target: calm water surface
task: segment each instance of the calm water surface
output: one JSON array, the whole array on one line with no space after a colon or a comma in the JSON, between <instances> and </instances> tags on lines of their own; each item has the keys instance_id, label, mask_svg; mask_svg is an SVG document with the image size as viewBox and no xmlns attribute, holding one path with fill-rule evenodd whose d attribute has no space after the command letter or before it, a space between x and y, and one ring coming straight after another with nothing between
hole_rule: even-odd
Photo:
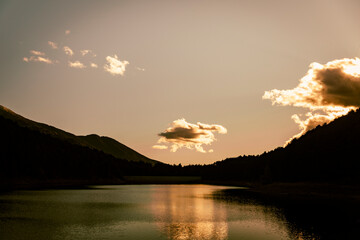
<instances>
[{"instance_id":1,"label":"calm water surface","mask_svg":"<svg viewBox=\"0 0 360 240\"><path fill-rule=\"evenodd\" d=\"M233 201L223 194L227 187L204 185L121 185L119 186L96 186L89 189L77 190L52 190L30 191L17 191L0 195L0 239L111 239L233 239L254 240L305 239L301 232L294 230L292 225L287 222L279 209L272 207L266 207L250 201ZM309 239L317 239L315 235Z\"/></svg>"}]
</instances>

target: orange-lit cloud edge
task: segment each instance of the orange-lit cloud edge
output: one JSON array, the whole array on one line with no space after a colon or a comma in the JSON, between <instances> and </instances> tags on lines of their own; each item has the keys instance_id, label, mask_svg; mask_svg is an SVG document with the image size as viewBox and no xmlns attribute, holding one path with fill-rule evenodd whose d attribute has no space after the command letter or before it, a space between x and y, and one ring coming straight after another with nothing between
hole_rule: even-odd
<instances>
[{"instance_id":1,"label":"orange-lit cloud edge","mask_svg":"<svg viewBox=\"0 0 360 240\"><path fill-rule=\"evenodd\" d=\"M347 114L349 111L354 110L360 106L360 58L343 58L345 59L334 60L324 64L320 64L315 62L310 64L307 74L301 79L297 87L287 90L281 90L275 89L265 92L262 98L271 100L273 105L292 106L306 108L309 110L305 115L295 114L291 117L299 126L300 132L289 139L285 145L286 145L294 139L303 135L303 134L319 125L330 122L336 118Z\"/></svg>"},{"instance_id":2,"label":"orange-lit cloud edge","mask_svg":"<svg viewBox=\"0 0 360 240\"><path fill-rule=\"evenodd\" d=\"M157 135L161 137L158 141L159 144L170 144L170 152L176 152L179 148L195 149L196 151L204 153L209 152L213 152L213 148L208 151L204 150L203 145L211 145L212 142L216 140L213 132L217 132L221 134L227 134L227 129L221 125L213 124L206 124L198 122L197 124L188 123L185 119L179 119L172 122L170 127ZM154 145L153 148L163 150L169 147L165 145Z\"/></svg>"}]
</instances>

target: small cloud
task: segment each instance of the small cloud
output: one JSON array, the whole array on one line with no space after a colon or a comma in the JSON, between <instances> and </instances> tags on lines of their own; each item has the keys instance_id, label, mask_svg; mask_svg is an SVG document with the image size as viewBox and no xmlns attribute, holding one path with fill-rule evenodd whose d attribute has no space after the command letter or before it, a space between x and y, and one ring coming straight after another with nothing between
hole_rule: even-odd
<instances>
[{"instance_id":1,"label":"small cloud","mask_svg":"<svg viewBox=\"0 0 360 240\"><path fill-rule=\"evenodd\" d=\"M214 151L215 150L211 149L207 152L211 153L214 152Z\"/></svg>"},{"instance_id":2,"label":"small cloud","mask_svg":"<svg viewBox=\"0 0 360 240\"><path fill-rule=\"evenodd\" d=\"M69 67L82 69L85 68L87 67L84 65L84 64L79 61L75 61L73 62L69 61L68 64Z\"/></svg>"},{"instance_id":3,"label":"small cloud","mask_svg":"<svg viewBox=\"0 0 360 240\"><path fill-rule=\"evenodd\" d=\"M93 68L98 68L98 65L95 63L90 63L90 66Z\"/></svg>"},{"instance_id":4,"label":"small cloud","mask_svg":"<svg viewBox=\"0 0 360 240\"><path fill-rule=\"evenodd\" d=\"M155 149L163 150L168 148L168 146L164 145L153 145L152 148Z\"/></svg>"},{"instance_id":5,"label":"small cloud","mask_svg":"<svg viewBox=\"0 0 360 240\"><path fill-rule=\"evenodd\" d=\"M73 56L74 54L73 50L69 47L68 46L64 46L63 51L64 49L65 54L69 56Z\"/></svg>"},{"instance_id":6,"label":"small cloud","mask_svg":"<svg viewBox=\"0 0 360 240\"><path fill-rule=\"evenodd\" d=\"M50 41L48 41L48 45L53 49L58 49L58 44L54 42Z\"/></svg>"},{"instance_id":7,"label":"small cloud","mask_svg":"<svg viewBox=\"0 0 360 240\"><path fill-rule=\"evenodd\" d=\"M340 116L347 114L350 111L360 107L360 58L351 59L345 58L338 60L334 60L324 64L315 63L310 64L307 74L301 79L297 87L287 90L283 90L273 89L264 93L263 98L271 100L273 105L276 104L284 106L293 106L306 108L310 110L305 116L305 120L301 120L301 115L294 114L292 118L299 126L301 132L290 139L287 143L319 125L329 122Z\"/></svg>"},{"instance_id":8,"label":"small cloud","mask_svg":"<svg viewBox=\"0 0 360 240\"><path fill-rule=\"evenodd\" d=\"M91 54L92 57L96 57L96 56L95 52L94 54L92 50L84 49L85 50L80 50L80 52L82 56L89 55Z\"/></svg>"},{"instance_id":9,"label":"small cloud","mask_svg":"<svg viewBox=\"0 0 360 240\"><path fill-rule=\"evenodd\" d=\"M25 57L24 56L23 61L28 62L41 62L49 64L53 64L55 62L53 61L48 58L40 56L32 56L30 57Z\"/></svg>"},{"instance_id":10,"label":"small cloud","mask_svg":"<svg viewBox=\"0 0 360 240\"><path fill-rule=\"evenodd\" d=\"M32 50L30 50L30 53L37 56L45 56L45 53L40 51Z\"/></svg>"},{"instance_id":11,"label":"small cloud","mask_svg":"<svg viewBox=\"0 0 360 240\"><path fill-rule=\"evenodd\" d=\"M92 51L90 50L80 50L81 55L84 56L88 54L88 53Z\"/></svg>"},{"instance_id":12,"label":"small cloud","mask_svg":"<svg viewBox=\"0 0 360 240\"><path fill-rule=\"evenodd\" d=\"M145 68L136 67L137 70L141 71L145 71Z\"/></svg>"},{"instance_id":13,"label":"small cloud","mask_svg":"<svg viewBox=\"0 0 360 240\"><path fill-rule=\"evenodd\" d=\"M65 30L65 35L68 35L72 32L70 30Z\"/></svg>"},{"instance_id":14,"label":"small cloud","mask_svg":"<svg viewBox=\"0 0 360 240\"><path fill-rule=\"evenodd\" d=\"M221 134L227 134L227 129L220 125L211 124L211 125L198 122L197 124L188 123L185 119L180 119L173 121L171 126L163 132L159 134L160 138L157 143L167 143L172 144L170 152L175 152L179 149L183 147L190 149L194 149L200 152L206 153L202 146L203 144L207 145L211 145L212 142L216 140L214 136L213 132L217 132Z\"/></svg>"},{"instance_id":15,"label":"small cloud","mask_svg":"<svg viewBox=\"0 0 360 240\"><path fill-rule=\"evenodd\" d=\"M118 55L114 55L114 57L108 56L106 58L107 63L104 66L105 71L106 71L113 75L123 75L126 69L126 65L130 64L129 63L128 61L124 60L125 61L120 61L117 56Z\"/></svg>"}]
</instances>

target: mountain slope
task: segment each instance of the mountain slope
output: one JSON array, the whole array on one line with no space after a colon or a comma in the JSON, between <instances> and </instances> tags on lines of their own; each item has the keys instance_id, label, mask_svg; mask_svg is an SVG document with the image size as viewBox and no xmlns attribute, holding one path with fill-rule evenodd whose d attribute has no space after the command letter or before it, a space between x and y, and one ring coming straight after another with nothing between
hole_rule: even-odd
<instances>
[{"instance_id":1,"label":"mountain slope","mask_svg":"<svg viewBox=\"0 0 360 240\"><path fill-rule=\"evenodd\" d=\"M60 138L25 127L20 126L15 122L0 116L0 189L5 188L21 187L23 184L32 186L40 186L47 183L66 184L73 185L80 182L83 184L92 184L119 183L123 176L134 175L147 175L154 172L154 167L151 163L134 162L116 158L101 151L76 144L71 143Z\"/></svg>"},{"instance_id":2,"label":"mountain slope","mask_svg":"<svg viewBox=\"0 0 360 240\"><path fill-rule=\"evenodd\" d=\"M101 150L106 153L113 155L115 157L125 159L130 161L139 162L143 162L155 164L159 161L152 160L142 155L128 147L113 139L108 137L95 135L96 134L92 134L90 135L84 136L80 136L76 137L80 140L80 142L86 145L95 149Z\"/></svg>"},{"instance_id":3,"label":"mountain slope","mask_svg":"<svg viewBox=\"0 0 360 240\"><path fill-rule=\"evenodd\" d=\"M80 136L75 135L54 127L41 123L36 122L25 118L15 113L9 109L5 107L0 105L0 116L15 122L20 126L45 134L47 134L60 139L65 140L71 143L76 144L98 150L111 155L117 158L124 159L129 161L150 163L152 164L159 163L158 161L150 159L144 156L130 148L109 137L101 137L96 135Z\"/></svg>"},{"instance_id":4,"label":"mountain slope","mask_svg":"<svg viewBox=\"0 0 360 240\"><path fill-rule=\"evenodd\" d=\"M119 143L112 139L95 136L85 137L78 137L74 135L44 124L40 124L30 120L23 118L7 109L2 108L0 116L0 191L6 189L69 187L84 186L84 185L119 184L127 181L124 176L170 175L177 174L177 168L170 165L159 162L130 161L125 159L118 158L85 144L88 138L99 139L104 139L104 146L113 146L117 152ZM119 145L126 150L124 154L134 154L138 160L140 156L134 151L130 150L125 146ZM114 151L112 148L104 151ZM93 143L95 146L99 143Z\"/></svg>"},{"instance_id":5,"label":"mountain slope","mask_svg":"<svg viewBox=\"0 0 360 240\"><path fill-rule=\"evenodd\" d=\"M360 145L360 109L352 112L329 123L315 128L298 139L293 140L289 145L255 156L241 156L220 161L210 165L202 166L191 166L185 167L185 170L194 174L200 173L204 179L215 180L229 180L259 182L297 182L301 181L324 182L360 183L360 166L359 153L358 149Z\"/></svg>"}]
</instances>

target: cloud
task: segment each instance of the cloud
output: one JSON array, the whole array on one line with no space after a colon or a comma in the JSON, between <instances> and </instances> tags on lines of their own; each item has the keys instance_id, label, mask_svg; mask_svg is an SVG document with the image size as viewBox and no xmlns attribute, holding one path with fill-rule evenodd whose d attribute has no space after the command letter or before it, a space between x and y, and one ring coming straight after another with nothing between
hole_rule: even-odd
<instances>
[{"instance_id":1,"label":"cloud","mask_svg":"<svg viewBox=\"0 0 360 240\"><path fill-rule=\"evenodd\" d=\"M67 45L65 47L63 44L52 41L47 41L48 49L58 49L62 50L66 54L66 58L64 60L64 64L69 67L82 69L87 68L98 69L102 65L105 71L113 75L119 75L123 76L127 69L128 61L124 60L120 60L117 55L111 55L106 57L104 62L100 63L101 65L98 65L96 55L93 50L89 49L82 49L78 52L77 50L75 51ZM60 57L58 56L54 56L49 58L45 52L34 50L30 50L30 56L25 56L21 59L25 62L41 62L49 64L58 63L60 62L54 58ZM70 30L66 30L64 34L68 35L70 34ZM145 71L145 69L137 67L137 70L141 71ZM57 51L53 51L52 54L58 53ZM78 56L77 61L76 59L74 55Z\"/></svg>"},{"instance_id":2,"label":"cloud","mask_svg":"<svg viewBox=\"0 0 360 240\"><path fill-rule=\"evenodd\" d=\"M85 50L80 50L81 55L83 56L91 54L92 57L96 57L96 54L92 52L94 51L88 49L83 49Z\"/></svg>"},{"instance_id":3,"label":"cloud","mask_svg":"<svg viewBox=\"0 0 360 240\"><path fill-rule=\"evenodd\" d=\"M41 62L49 64L52 64L59 61L54 61L44 56L47 55L43 52L35 50L30 50L30 53L33 55L29 57L23 57L23 61L28 62Z\"/></svg>"},{"instance_id":4,"label":"cloud","mask_svg":"<svg viewBox=\"0 0 360 240\"><path fill-rule=\"evenodd\" d=\"M173 121L171 126L163 132L159 134L160 138L157 143L167 143L172 144L170 152L175 152L179 149L183 147L190 149L194 149L200 152L206 153L202 146L203 144L210 145L215 139L213 132L217 132L221 134L227 134L227 129L220 125L211 124L211 125L198 122L197 124L188 123L185 119L179 119L174 121Z\"/></svg>"},{"instance_id":5,"label":"cloud","mask_svg":"<svg viewBox=\"0 0 360 240\"><path fill-rule=\"evenodd\" d=\"M310 65L307 74L301 79L297 87L287 90L283 90L273 89L264 93L263 98L271 100L273 105L277 104L284 106L293 106L306 108L310 110L305 116L305 120L301 120L300 116L296 114L291 117L299 126L302 131L287 142L289 142L294 138L300 137L301 135L317 126L331 121L340 116L344 115L360 106L360 58L351 59L345 58L338 60L333 60L323 65L315 62Z\"/></svg>"},{"instance_id":6,"label":"cloud","mask_svg":"<svg viewBox=\"0 0 360 240\"><path fill-rule=\"evenodd\" d=\"M74 54L73 50L69 47L68 46L64 46L63 49L66 55L71 56L75 55Z\"/></svg>"},{"instance_id":7,"label":"cloud","mask_svg":"<svg viewBox=\"0 0 360 240\"><path fill-rule=\"evenodd\" d=\"M118 55L114 55L114 57L108 56L106 58L107 63L104 66L105 71L106 71L113 75L123 75L126 69L126 65L130 64L129 63L128 61L124 60L125 61L120 61L117 56Z\"/></svg>"},{"instance_id":8,"label":"cloud","mask_svg":"<svg viewBox=\"0 0 360 240\"><path fill-rule=\"evenodd\" d=\"M93 68L98 68L98 65L95 63L90 63L90 66Z\"/></svg>"},{"instance_id":9,"label":"cloud","mask_svg":"<svg viewBox=\"0 0 360 240\"><path fill-rule=\"evenodd\" d=\"M37 56L45 56L45 53L40 51L32 50L30 50L30 53Z\"/></svg>"},{"instance_id":10,"label":"cloud","mask_svg":"<svg viewBox=\"0 0 360 240\"><path fill-rule=\"evenodd\" d=\"M90 52L92 51L90 50L85 50L87 49L83 50L80 50L81 55L84 56Z\"/></svg>"},{"instance_id":11,"label":"cloud","mask_svg":"<svg viewBox=\"0 0 360 240\"><path fill-rule=\"evenodd\" d=\"M157 149L161 150L168 149L168 146L164 145L153 145L152 147L153 149Z\"/></svg>"},{"instance_id":12,"label":"cloud","mask_svg":"<svg viewBox=\"0 0 360 240\"><path fill-rule=\"evenodd\" d=\"M49 64L53 64L55 62L53 61L48 58L40 56L32 56L30 57L25 57L24 56L23 61L28 62L41 62Z\"/></svg>"},{"instance_id":13,"label":"cloud","mask_svg":"<svg viewBox=\"0 0 360 240\"><path fill-rule=\"evenodd\" d=\"M145 71L145 68L136 67L137 70L141 71Z\"/></svg>"},{"instance_id":14,"label":"cloud","mask_svg":"<svg viewBox=\"0 0 360 240\"><path fill-rule=\"evenodd\" d=\"M58 49L58 44L54 42L50 41L48 41L48 45L52 47L50 48L57 49Z\"/></svg>"},{"instance_id":15,"label":"cloud","mask_svg":"<svg viewBox=\"0 0 360 240\"><path fill-rule=\"evenodd\" d=\"M85 68L87 67L84 65L84 64L79 61L75 61L73 62L69 61L68 64L69 67L82 69Z\"/></svg>"}]
</instances>

